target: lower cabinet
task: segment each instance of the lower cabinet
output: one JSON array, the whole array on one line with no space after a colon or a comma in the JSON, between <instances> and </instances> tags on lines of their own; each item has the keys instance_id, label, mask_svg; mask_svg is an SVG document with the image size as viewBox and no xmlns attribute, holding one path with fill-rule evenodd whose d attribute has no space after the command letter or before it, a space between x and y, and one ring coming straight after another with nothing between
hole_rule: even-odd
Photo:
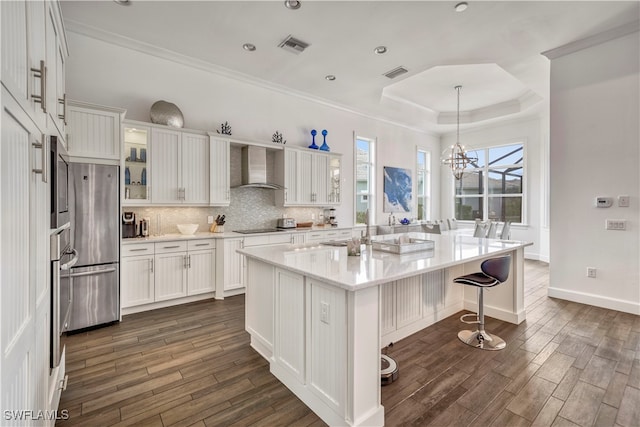
<instances>
[{"instance_id":1,"label":"lower cabinet","mask_svg":"<svg viewBox=\"0 0 640 427\"><path fill-rule=\"evenodd\" d=\"M208 293L215 292L215 240L210 238L205 240L175 241L123 245L121 265L122 274L121 287L122 302L122 309L147 305L146 309L152 309L173 304L167 303L173 301L180 303L184 302L182 298ZM166 302L160 305L154 303Z\"/></svg>"}]
</instances>

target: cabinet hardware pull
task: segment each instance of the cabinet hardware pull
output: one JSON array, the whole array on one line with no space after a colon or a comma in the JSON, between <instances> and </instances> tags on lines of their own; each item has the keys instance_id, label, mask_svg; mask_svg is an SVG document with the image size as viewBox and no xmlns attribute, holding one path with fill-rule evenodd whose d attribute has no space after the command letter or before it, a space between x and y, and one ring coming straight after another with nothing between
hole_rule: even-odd
<instances>
[{"instance_id":1,"label":"cabinet hardware pull","mask_svg":"<svg viewBox=\"0 0 640 427\"><path fill-rule=\"evenodd\" d=\"M208 243L202 243L198 244L195 244L195 246L207 246L210 244Z\"/></svg>"},{"instance_id":2,"label":"cabinet hardware pull","mask_svg":"<svg viewBox=\"0 0 640 427\"><path fill-rule=\"evenodd\" d=\"M116 271L115 267L110 269L93 271L82 272L78 273L73 273L68 276L70 277L79 277L96 275L101 274L111 273Z\"/></svg>"},{"instance_id":3,"label":"cabinet hardware pull","mask_svg":"<svg viewBox=\"0 0 640 427\"><path fill-rule=\"evenodd\" d=\"M188 260L188 268L191 268L191 255L189 255L187 256Z\"/></svg>"},{"instance_id":4,"label":"cabinet hardware pull","mask_svg":"<svg viewBox=\"0 0 640 427\"><path fill-rule=\"evenodd\" d=\"M179 245L175 245L173 246L164 246L163 249L168 249L177 248L181 247Z\"/></svg>"},{"instance_id":5,"label":"cabinet hardware pull","mask_svg":"<svg viewBox=\"0 0 640 427\"><path fill-rule=\"evenodd\" d=\"M41 142L32 142L32 146L37 149L42 149L41 156L41 169L32 169L33 172L37 174L41 174L41 178L43 183L48 183L48 172L47 165L48 161L47 160L48 150L46 146L45 137L42 133L41 136Z\"/></svg>"},{"instance_id":6,"label":"cabinet hardware pull","mask_svg":"<svg viewBox=\"0 0 640 427\"><path fill-rule=\"evenodd\" d=\"M128 250L132 252L137 251L146 251L149 249L147 248L137 248L133 249Z\"/></svg>"},{"instance_id":7,"label":"cabinet hardware pull","mask_svg":"<svg viewBox=\"0 0 640 427\"><path fill-rule=\"evenodd\" d=\"M62 119L65 126L67 125L66 116L66 105L67 107L66 98L66 94L67 93L63 94L63 98L59 98L58 101L59 104L62 104L63 108L63 111L61 115L59 113L58 118L61 119Z\"/></svg>"},{"instance_id":8,"label":"cabinet hardware pull","mask_svg":"<svg viewBox=\"0 0 640 427\"><path fill-rule=\"evenodd\" d=\"M66 390L68 381L68 375L64 375L66 376L64 378L60 380L60 383L59 390L63 390L62 391Z\"/></svg>"},{"instance_id":9,"label":"cabinet hardware pull","mask_svg":"<svg viewBox=\"0 0 640 427\"><path fill-rule=\"evenodd\" d=\"M34 74L35 77L40 79L40 95L31 94L31 96L34 100L34 102L41 104L41 108L44 113L47 113L46 106L46 76L47 72L44 60L40 60L40 68L31 68L31 70Z\"/></svg>"},{"instance_id":10,"label":"cabinet hardware pull","mask_svg":"<svg viewBox=\"0 0 640 427\"><path fill-rule=\"evenodd\" d=\"M150 262L150 270L152 274L154 271L154 259L151 259Z\"/></svg>"},{"instance_id":11,"label":"cabinet hardware pull","mask_svg":"<svg viewBox=\"0 0 640 427\"><path fill-rule=\"evenodd\" d=\"M187 267L187 257L185 254L183 257L183 268L186 269Z\"/></svg>"}]
</instances>

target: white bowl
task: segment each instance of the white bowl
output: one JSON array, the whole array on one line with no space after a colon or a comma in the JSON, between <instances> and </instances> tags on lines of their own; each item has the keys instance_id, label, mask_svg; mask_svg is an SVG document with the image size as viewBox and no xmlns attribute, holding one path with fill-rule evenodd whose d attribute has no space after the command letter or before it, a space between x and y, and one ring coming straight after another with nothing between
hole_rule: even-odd
<instances>
[{"instance_id":1,"label":"white bowl","mask_svg":"<svg viewBox=\"0 0 640 427\"><path fill-rule=\"evenodd\" d=\"M178 229L182 235L190 235L194 234L197 230L199 225L197 224L177 224Z\"/></svg>"}]
</instances>

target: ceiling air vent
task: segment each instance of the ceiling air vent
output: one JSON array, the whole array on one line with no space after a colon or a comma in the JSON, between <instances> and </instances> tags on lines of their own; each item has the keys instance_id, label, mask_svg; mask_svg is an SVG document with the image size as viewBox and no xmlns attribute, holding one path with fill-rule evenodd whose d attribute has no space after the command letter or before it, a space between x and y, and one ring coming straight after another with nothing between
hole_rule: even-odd
<instances>
[{"instance_id":1,"label":"ceiling air vent","mask_svg":"<svg viewBox=\"0 0 640 427\"><path fill-rule=\"evenodd\" d=\"M304 51L309 45L309 44L293 37L290 35L277 46L291 52L298 54Z\"/></svg>"},{"instance_id":2,"label":"ceiling air vent","mask_svg":"<svg viewBox=\"0 0 640 427\"><path fill-rule=\"evenodd\" d=\"M387 72L383 74L385 76L391 79L408 72L408 70L402 66L400 66Z\"/></svg>"}]
</instances>

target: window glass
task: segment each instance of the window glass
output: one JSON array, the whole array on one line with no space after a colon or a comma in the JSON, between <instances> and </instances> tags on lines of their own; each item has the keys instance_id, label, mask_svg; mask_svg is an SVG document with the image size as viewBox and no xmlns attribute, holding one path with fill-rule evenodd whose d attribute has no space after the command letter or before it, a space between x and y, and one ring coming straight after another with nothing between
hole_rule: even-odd
<instances>
[{"instance_id":1,"label":"window glass","mask_svg":"<svg viewBox=\"0 0 640 427\"><path fill-rule=\"evenodd\" d=\"M523 167L512 167L514 168L492 169L489 170L488 185L488 190L490 194L519 194L523 192L523 179L522 175L523 171Z\"/></svg>"},{"instance_id":2,"label":"window glass","mask_svg":"<svg viewBox=\"0 0 640 427\"><path fill-rule=\"evenodd\" d=\"M522 214L522 197L518 196L512 197L490 197L488 205L488 218L492 220L501 221L510 221L514 223L518 223L521 222Z\"/></svg>"},{"instance_id":3,"label":"window glass","mask_svg":"<svg viewBox=\"0 0 640 427\"><path fill-rule=\"evenodd\" d=\"M518 145L513 145L490 148L489 151L489 165L499 164L503 165L518 164L522 163L523 157L523 144L516 144Z\"/></svg>"},{"instance_id":4,"label":"window glass","mask_svg":"<svg viewBox=\"0 0 640 427\"><path fill-rule=\"evenodd\" d=\"M366 213L369 209L370 216L369 218L371 223L375 223L373 204L373 200L375 180L374 176L375 170L374 157L374 140L360 137L356 137L355 142L355 154L356 158L355 173L355 224L365 224L366 220Z\"/></svg>"},{"instance_id":5,"label":"window glass","mask_svg":"<svg viewBox=\"0 0 640 427\"><path fill-rule=\"evenodd\" d=\"M484 175L482 170L476 170L478 171L465 172L461 179L455 181L456 187L456 195L479 195L483 194L483 175Z\"/></svg>"},{"instance_id":6,"label":"window glass","mask_svg":"<svg viewBox=\"0 0 640 427\"><path fill-rule=\"evenodd\" d=\"M483 197L460 197L456 199L455 211L456 213L456 219L461 220L470 220L481 219L483 214Z\"/></svg>"}]
</instances>

